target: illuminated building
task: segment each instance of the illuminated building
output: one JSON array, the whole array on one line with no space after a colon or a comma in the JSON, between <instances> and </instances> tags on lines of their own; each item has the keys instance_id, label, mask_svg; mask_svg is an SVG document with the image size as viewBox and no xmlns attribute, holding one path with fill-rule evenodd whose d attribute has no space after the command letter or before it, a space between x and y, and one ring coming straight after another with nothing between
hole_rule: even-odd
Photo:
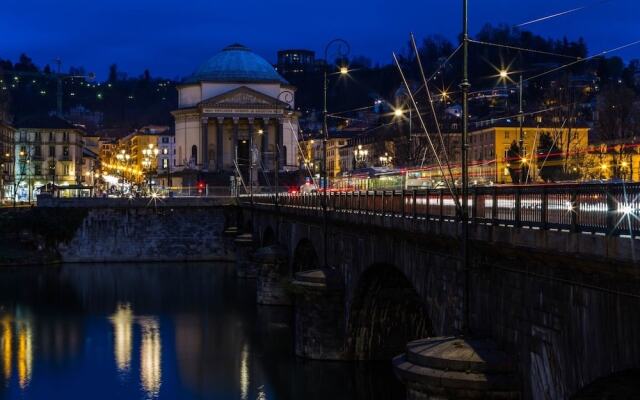
<instances>
[{"instance_id":1,"label":"illuminated building","mask_svg":"<svg viewBox=\"0 0 640 400\"><path fill-rule=\"evenodd\" d=\"M475 181L490 181L496 183L513 183L509 169L515 168L522 170L523 166L529 168L529 178L535 181L538 175L537 170L543 165L549 166L561 163L562 167L577 162L580 154L584 154L588 148L588 137L589 129L585 127L577 127L559 126L537 125L524 125L522 141L524 150L518 157L510 156L510 149L515 144L519 146L520 140L520 130L517 121L513 123L495 124L485 127L479 126L469 134L469 144L470 180ZM548 135L554 141L559 153L546 157L544 153L540 154L540 140L543 135Z\"/></svg>"},{"instance_id":2,"label":"illuminated building","mask_svg":"<svg viewBox=\"0 0 640 400\"><path fill-rule=\"evenodd\" d=\"M82 169L84 162L83 158L91 155L84 151L84 131L80 128L71 124L64 120L54 116L45 116L25 120L18 123L15 135L15 143L14 156L15 161L14 174L17 188L16 197L18 201L35 200L35 196L44 185L51 184L60 187L67 187L71 189L77 189L83 180ZM71 194L71 191L62 191L60 195Z\"/></svg>"},{"instance_id":3,"label":"illuminated building","mask_svg":"<svg viewBox=\"0 0 640 400\"><path fill-rule=\"evenodd\" d=\"M14 173L14 143L15 129L6 122L0 119L0 203L6 200L11 199L13 195Z\"/></svg>"},{"instance_id":4,"label":"illuminated building","mask_svg":"<svg viewBox=\"0 0 640 400\"><path fill-rule=\"evenodd\" d=\"M295 89L265 60L244 46L236 44L227 47L204 63L178 86L178 109L172 112L175 122L176 170L194 170L223 173L234 173L237 164L244 173L247 168L250 154L254 154L254 161L265 170L273 170L276 145L280 147L280 167L285 168L296 164L298 120L297 114L291 111L295 104ZM254 148L250 148L252 137Z\"/></svg>"}]
</instances>

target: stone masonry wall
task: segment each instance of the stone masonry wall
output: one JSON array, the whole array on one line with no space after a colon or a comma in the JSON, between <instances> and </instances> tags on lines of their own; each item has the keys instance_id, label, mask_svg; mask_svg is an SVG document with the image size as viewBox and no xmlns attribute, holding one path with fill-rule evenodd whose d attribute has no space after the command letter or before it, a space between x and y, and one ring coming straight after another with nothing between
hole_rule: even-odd
<instances>
[{"instance_id":1,"label":"stone masonry wall","mask_svg":"<svg viewBox=\"0 0 640 400\"><path fill-rule=\"evenodd\" d=\"M143 261L186 261L219 260L230 258L222 244L222 233L225 227L225 214L224 207L194 207L153 209L154 208L101 208L89 210L87 215L71 241L57 246L63 262L120 262Z\"/></svg>"}]
</instances>

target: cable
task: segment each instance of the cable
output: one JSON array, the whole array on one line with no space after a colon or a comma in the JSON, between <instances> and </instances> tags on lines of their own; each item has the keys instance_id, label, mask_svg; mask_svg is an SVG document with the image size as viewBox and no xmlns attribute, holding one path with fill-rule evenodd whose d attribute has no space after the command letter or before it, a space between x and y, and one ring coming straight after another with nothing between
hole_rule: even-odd
<instances>
[{"instance_id":1,"label":"cable","mask_svg":"<svg viewBox=\"0 0 640 400\"><path fill-rule=\"evenodd\" d=\"M428 86L428 82L424 74L424 70L419 56L416 57L423 81L423 85L427 94L430 106L434 119L444 155L445 162L452 182L454 181L453 176L451 169L449 157L447 152L437 115ZM410 37L414 50L418 55L418 50L413 33L411 33ZM423 166L425 161L426 153L426 148L421 162L421 166ZM416 111L419 115L420 112L416 107Z\"/></svg>"},{"instance_id":2,"label":"cable","mask_svg":"<svg viewBox=\"0 0 640 400\"><path fill-rule=\"evenodd\" d=\"M532 20L516 25L516 27L520 27L540 22L557 17L583 10L592 6L602 4L608 2L612 0L601 0L601 1L587 5L560 12L543 17Z\"/></svg>"},{"instance_id":3,"label":"cable","mask_svg":"<svg viewBox=\"0 0 640 400\"><path fill-rule=\"evenodd\" d=\"M459 44L457 48L447 57L443 63L441 63L427 80L427 82L431 81L438 73L441 69L445 67L448 63L457 53L462 47L462 44ZM418 93L420 90L424 88L424 84L423 84L415 91L414 95ZM416 57L419 57L419 55L416 51Z\"/></svg>"},{"instance_id":4,"label":"cable","mask_svg":"<svg viewBox=\"0 0 640 400\"><path fill-rule=\"evenodd\" d=\"M566 58L577 59L581 59L581 57L573 56L557 53L550 52L539 50L532 49L509 45L502 44L489 42L481 41L470 39L469 42L477 44L490 46L504 48L513 50L524 51L534 53L547 55Z\"/></svg>"},{"instance_id":5,"label":"cable","mask_svg":"<svg viewBox=\"0 0 640 400\"><path fill-rule=\"evenodd\" d=\"M427 138L430 146L433 152L443 177L445 176L443 167L439 157L436 151L425 124L423 118L418 111L418 117L420 121ZM413 94L412 94L406 78L395 53L392 54L404 84L415 109L418 110ZM460 207L460 202L458 198L455 194L452 188L450 183L445 178L445 183L455 201L457 207Z\"/></svg>"}]
</instances>

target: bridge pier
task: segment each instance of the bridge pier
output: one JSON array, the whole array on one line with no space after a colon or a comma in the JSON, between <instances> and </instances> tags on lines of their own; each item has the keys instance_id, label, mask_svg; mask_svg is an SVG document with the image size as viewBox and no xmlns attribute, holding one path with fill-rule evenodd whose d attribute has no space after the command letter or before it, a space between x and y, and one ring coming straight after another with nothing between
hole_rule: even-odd
<instances>
[{"instance_id":1,"label":"bridge pier","mask_svg":"<svg viewBox=\"0 0 640 400\"><path fill-rule=\"evenodd\" d=\"M436 337L409 342L407 352L394 358L392 363L395 373L407 387L407 400L447 399L493 399L508 400L521 398L520 387L513 362L506 354L498 349L492 341L484 339L468 339L452 337Z\"/></svg>"},{"instance_id":2,"label":"bridge pier","mask_svg":"<svg viewBox=\"0 0 640 400\"><path fill-rule=\"evenodd\" d=\"M286 306L291 305L290 297L286 290L286 283L289 277L287 273L287 256L286 252L281 246L275 245L259 248L253 257L257 267L257 303L264 305L282 305Z\"/></svg>"},{"instance_id":3,"label":"bridge pier","mask_svg":"<svg viewBox=\"0 0 640 400\"><path fill-rule=\"evenodd\" d=\"M226 256L231 259L231 256L235 256L234 250L234 241L238 233L238 228L235 226L230 226L223 231L222 236L223 245L224 251Z\"/></svg>"},{"instance_id":4,"label":"bridge pier","mask_svg":"<svg viewBox=\"0 0 640 400\"><path fill-rule=\"evenodd\" d=\"M254 246L253 238L251 232L237 236L234 241L236 256L236 275L240 278L256 278L256 269L255 264L252 259L253 248Z\"/></svg>"},{"instance_id":5,"label":"bridge pier","mask_svg":"<svg viewBox=\"0 0 640 400\"><path fill-rule=\"evenodd\" d=\"M295 296L294 323L295 352L297 356L320 360L348 360L344 307L344 290L334 281L328 278L326 270L311 270L297 273L293 282Z\"/></svg>"}]
</instances>

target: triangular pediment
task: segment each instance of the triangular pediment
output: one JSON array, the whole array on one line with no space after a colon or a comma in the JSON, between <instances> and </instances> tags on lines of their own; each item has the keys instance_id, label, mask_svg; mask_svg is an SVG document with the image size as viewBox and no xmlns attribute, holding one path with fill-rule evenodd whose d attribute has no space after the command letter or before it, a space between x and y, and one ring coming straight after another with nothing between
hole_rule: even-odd
<instances>
[{"instance_id":1,"label":"triangular pediment","mask_svg":"<svg viewBox=\"0 0 640 400\"><path fill-rule=\"evenodd\" d=\"M235 109L242 108L280 108L289 106L284 102L245 86L241 86L228 92L218 95L202 101L199 105L202 108L231 108Z\"/></svg>"}]
</instances>

